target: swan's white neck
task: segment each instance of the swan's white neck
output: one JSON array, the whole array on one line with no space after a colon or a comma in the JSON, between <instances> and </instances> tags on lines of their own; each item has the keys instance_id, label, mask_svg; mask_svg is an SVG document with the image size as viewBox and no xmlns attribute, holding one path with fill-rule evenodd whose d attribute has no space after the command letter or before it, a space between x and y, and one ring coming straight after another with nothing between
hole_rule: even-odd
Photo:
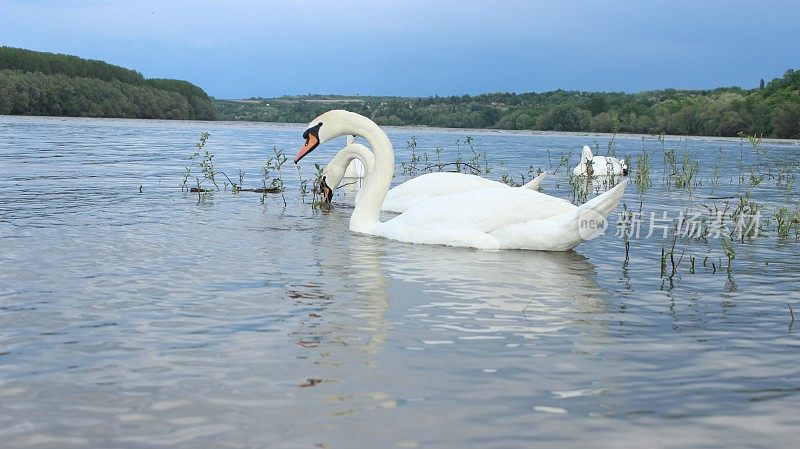
<instances>
[{"instance_id":1,"label":"swan's white neck","mask_svg":"<svg viewBox=\"0 0 800 449\"><path fill-rule=\"evenodd\" d=\"M346 168L352 160L357 159L364 165L364 177L367 179L374 170L375 160L373 153L363 145L351 144L344 148L345 152L345 157L343 165Z\"/></svg>"},{"instance_id":2,"label":"swan's white neck","mask_svg":"<svg viewBox=\"0 0 800 449\"><path fill-rule=\"evenodd\" d=\"M583 167L584 173L587 169L588 164L592 163L593 156L593 152L592 152L590 147L584 144L582 151L581 160L579 165Z\"/></svg>"},{"instance_id":3,"label":"swan's white neck","mask_svg":"<svg viewBox=\"0 0 800 449\"><path fill-rule=\"evenodd\" d=\"M379 216L382 204L389 189L394 172L394 155L391 143L387 135L373 122L367 118L353 113L348 113L343 119L343 125L346 133L361 136L368 142L374 153L374 166L369 176L365 177L360 199L356 205L350 220L350 227L351 231L374 234L374 227L380 224Z\"/></svg>"},{"instance_id":4,"label":"swan's white neck","mask_svg":"<svg viewBox=\"0 0 800 449\"><path fill-rule=\"evenodd\" d=\"M339 182L343 179L350 163L354 160L358 160L363 164L364 172L364 178L368 178L374 169L374 155L368 148L360 144L350 143L336 154L327 165L323 173L327 175L329 185L337 187Z\"/></svg>"}]
</instances>

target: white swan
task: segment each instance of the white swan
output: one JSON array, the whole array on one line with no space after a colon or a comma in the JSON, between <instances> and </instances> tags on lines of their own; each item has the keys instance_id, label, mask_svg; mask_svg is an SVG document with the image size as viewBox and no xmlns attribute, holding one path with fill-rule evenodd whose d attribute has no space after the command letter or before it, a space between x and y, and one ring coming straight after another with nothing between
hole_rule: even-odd
<instances>
[{"instance_id":1,"label":"white swan","mask_svg":"<svg viewBox=\"0 0 800 449\"><path fill-rule=\"evenodd\" d=\"M371 120L355 113L341 110L334 110L322 114L313 121L303 135L306 140L294 158L295 164L321 144L341 135L354 134L365 138L373 149L374 165L372 172L366 173L362 197L353 210L349 225L351 231L412 243L437 244L485 249L520 249L565 251L598 234L585 232L587 223L590 229L602 225L605 219L618 204L628 182L627 178L615 187L579 207L566 201L531 190L515 189L483 189L439 196L420 203L394 218L382 223L379 219L381 205L389 189L394 171L394 153L391 143L385 133Z\"/></svg>"},{"instance_id":2,"label":"white swan","mask_svg":"<svg viewBox=\"0 0 800 449\"><path fill-rule=\"evenodd\" d=\"M506 184L471 174L447 172L436 172L421 175L411 179L389 190L380 210L401 213L416 204L437 196L486 188L512 188ZM352 166L351 161L360 161L367 173L371 172L374 166L374 155L365 145L350 143L336 154L327 165L323 171L328 185L335 189L343 178L347 178L346 171ZM543 173L520 188L537 189L547 173ZM355 199L356 204L360 199L361 189Z\"/></svg>"},{"instance_id":3,"label":"white swan","mask_svg":"<svg viewBox=\"0 0 800 449\"><path fill-rule=\"evenodd\" d=\"M365 170L363 162L357 158L352 158L349 162L342 177L351 179L356 178L363 178L364 176ZM340 153L355 143L356 136L348 135L347 138L347 144L340 152ZM337 188L339 180L332 184L332 188Z\"/></svg>"},{"instance_id":4,"label":"white swan","mask_svg":"<svg viewBox=\"0 0 800 449\"><path fill-rule=\"evenodd\" d=\"M617 176L621 175L628 176L628 168L625 161L613 157L593 156L591 149L588 145L584 145L583 148L580 163L573 170L574 176L584 176L588 175L588 164L592 163L592 176L608 176L612 175Z\"/></svg>"}]
</instances>

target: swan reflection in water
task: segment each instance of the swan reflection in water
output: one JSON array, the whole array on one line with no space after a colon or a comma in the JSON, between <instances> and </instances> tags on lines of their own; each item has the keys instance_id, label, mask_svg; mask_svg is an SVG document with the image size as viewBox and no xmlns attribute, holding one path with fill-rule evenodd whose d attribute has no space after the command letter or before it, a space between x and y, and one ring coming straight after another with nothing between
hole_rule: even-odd
<instances>
[{"instance_id":1,"label":"swan reflection in water","mask_svg":"<svg viewBox=\"0 0 800 449\"><path fill-rule=\"evenodd\" d=\"M361 331L369 330L369 337L359 336L367 352L379 351L391 328L390 321L402 320L406 324L455 331L460 339L523 337L533 338L544 333L555 333L588 315L605 312L607 308L607 292L597 285L595 267L586 257L575 252L501 251L484 251L442 246L404 244L352 233L341 233L341 240L334 248L320 239L317 253L321 282L329 285L326 290L339 292L328 310L348 320ZM340 332L353 333L351 326L337 326ZM391 302L397 316L386 318ZM339 230L331 230L319 239L329 238Z\"/></svg>"},{"instance_id":2,"label":"swan reflection in water","mask_svg":"<svg viewBox=\"0 0 800 449\"><path fill-rule=\"evenodd\" d=\"M574 252L499 251L493 252L441 246L407 244L346 232L348 209L333 209L307 243L313 252L317 289L329 298L319 312L319 325L302 329L304 340L318 340L317 346L299 348L298 380L309 379L298 394L304 403L314 402L316 420L308 418L308 408L294 403L285 409L286 416L298 417L295 431L299 434L320 430L310 425L330 416L352 416L352 421L340 417L337 426L363 428L363 420L380 420L381 410L421 400L423 405L403 408L401 415L409 419L417 411L459 398L499 394L481 387L483 367L519 374L504 380L519 400L525 394L531 402L540 391L530 389L531 379L546 378L550 364L532 362L531 357L580 355L583 336L603 334L603 326L596 320L587 320L588 327L579 321L607 310L607 293L596 284L596 268L586 257ZM540 345L536 338L554 337L553 344ZM582 383L561 390L577 390L586 386ZM587 383L596 380L593 374L587 374ZM450 346L435 346L449 340Z\"/></svg>"},{"instance_id":3,"label":"swan reflection in water","mask_svg":"<svg viewBox=\"0 0 800 449\"><path fill-rule=\"evenodd\" d=\"M602 312L606 309L605 292L597 285L595 268L587 258L575 252L500 251L492 252L437 246L410 245L396 246L386 265L389 276L422 293L426 302L415 304L415 310L439 328L448 329L471 335L475 338L492 335L496 337L511 334L531 337L544 332L555 332L569 324L576 314Z\"/></svg>"}]
</instances>

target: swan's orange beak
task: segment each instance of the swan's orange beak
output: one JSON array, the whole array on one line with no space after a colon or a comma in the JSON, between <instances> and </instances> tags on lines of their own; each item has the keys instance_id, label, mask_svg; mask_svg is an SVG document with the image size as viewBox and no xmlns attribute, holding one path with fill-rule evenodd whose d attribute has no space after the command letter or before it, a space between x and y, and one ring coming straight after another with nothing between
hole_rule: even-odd
<instances>
[{"instance_id":1,"label":"swan's orange beak","mask_svg":"<svg viewBox=\"0 0 800 449\"><path fill-rule=\"evenodd\" d=\"M304 145L300 149L294 159L294 163L296 164L304 157L318 146L320 142L319 137L319 130L323 123L318 124L308 129L304 132L303 136L306 140Z\"/></svg>"}]
</instances>

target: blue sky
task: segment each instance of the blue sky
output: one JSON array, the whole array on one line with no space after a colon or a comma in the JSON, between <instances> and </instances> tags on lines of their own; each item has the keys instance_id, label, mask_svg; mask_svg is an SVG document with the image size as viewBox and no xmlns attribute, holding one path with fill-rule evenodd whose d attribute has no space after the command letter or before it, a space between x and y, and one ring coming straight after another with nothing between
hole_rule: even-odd
<instances>
[{"instance_id":1,"label":"blue sky","mask_svg":"<svg viewBox=\"0 0 800 449\"><path fill-rule=\"evenodd\" d=\"M0 44L98 59L137 70L147 77L177 78L194 82L216 98L268 97L307 93L359 95L442 96L496 92L539 92L557 89L630 92L666 88L756 87L761 78L769 80L791 68L800 69L800 0L589 1L351 0L222 1L116 0L0 0Z\"/></svg>"}]
</instances>

